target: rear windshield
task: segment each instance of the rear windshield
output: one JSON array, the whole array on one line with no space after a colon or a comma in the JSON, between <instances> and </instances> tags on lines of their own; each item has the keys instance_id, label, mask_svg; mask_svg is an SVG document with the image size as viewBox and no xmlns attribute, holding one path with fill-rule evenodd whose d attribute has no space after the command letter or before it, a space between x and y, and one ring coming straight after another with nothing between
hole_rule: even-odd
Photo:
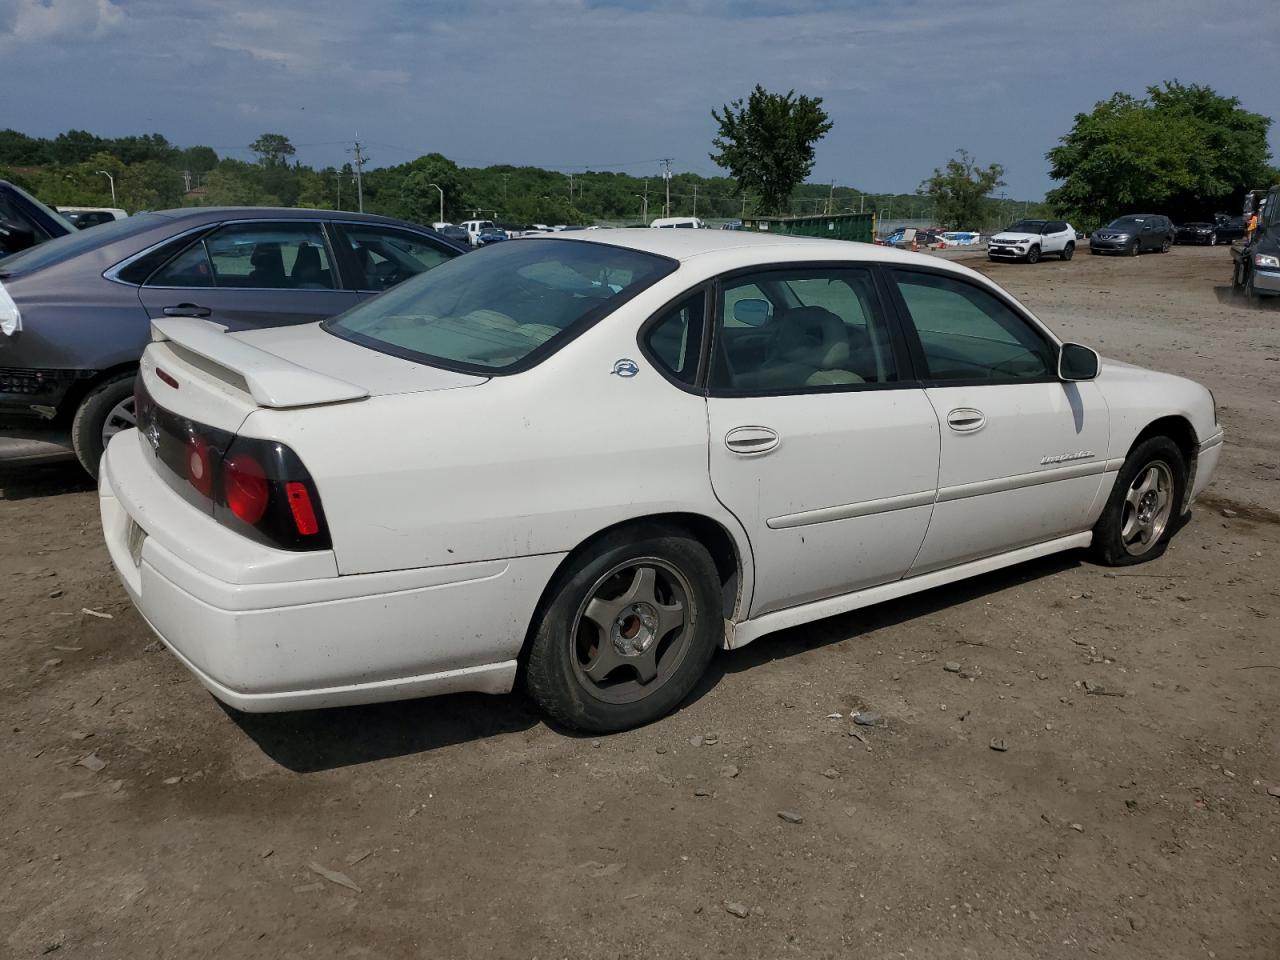
<instances>
[{"instance_id":1,"label":"rear windshield","mask_svg":"<svg viewBox=\"0 0 1280 960\"><path fill-rule=\"evenodd\" d=\"M600 243L537 238L496 245L449 261L323 324L327 331L379 351L448 368L482 373L511 372L530 367L677 267L675 260Z\"/></svg>"},{"instance_id":2,"label":"rear windshield","mask_svg":"<svg viewBox=\"0 0 1280 960\"><path fill-rule=\"evenodd\" d=\"M144 213L102 224L87 230L77 230L73 228L73 232L0 259L0 274L10 275L31 272L61 262L85 252L148 230L169 219L158 214Z\"/></svg>"}]
</instances>

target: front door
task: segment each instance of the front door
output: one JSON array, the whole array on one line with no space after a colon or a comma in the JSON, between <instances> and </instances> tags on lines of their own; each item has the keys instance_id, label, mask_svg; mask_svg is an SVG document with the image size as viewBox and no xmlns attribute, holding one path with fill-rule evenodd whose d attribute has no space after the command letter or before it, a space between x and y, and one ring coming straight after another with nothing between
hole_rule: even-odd
<instances>
[{"instance_id":1,"label":"front door","mask_svg":"<svg viewBox=\"0 0 1280 960\"><path fill-rule=\"evenodd\" d=\"M234 330L312 322L331 317L354 306L361 296L342 288L327 239L319 221L244 221L225 224L199 239L150 277L140 289L140 298L150 317L185 316L205 318Z\"/></svg>"},{"instance_id":2,"label":"front door","mask_svg":"<svg viewBox=\"0 0 1280 960\"><path fill-rule=\"evenodd\" d=\"M1101 485L1109 437L1109 412L1097 386L1091 382L1063 382L1057 379L1056 345L1028 318L984 285L952 275L912 270L893 270L920 374L941 426L938 499L926 539L911 572L917 574L1086 530L1092 505Z\"/></svg>"},{"instance_id":3,"label":"front door","mask_svg":"<svg viewBox=\"0 0 1280 960\"><path fill-rule=\"evenodd\" d=\"M753 616L897 579L906 572L925 537L935 493L939 431L937 419L923 390L904 375L904 343L887 324L871 268L803 266L733 275L718 284L707 401L710 444L710 473L715 494L741 521L750 538L757 575L749 614Z\"/></svg>"}]
</instances>

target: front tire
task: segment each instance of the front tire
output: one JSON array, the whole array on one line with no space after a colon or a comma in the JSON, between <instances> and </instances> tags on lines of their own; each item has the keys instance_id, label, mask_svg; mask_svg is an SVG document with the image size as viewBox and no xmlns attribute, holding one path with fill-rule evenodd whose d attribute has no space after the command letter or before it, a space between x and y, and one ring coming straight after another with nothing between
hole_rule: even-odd
<instances>
[{"instance_id":1,"label":"front tire","mask_svg":"<svg viewBox=\"0 0 1280 960\"><path fill-rule=\"evenodd\" d=\"M108 379L91 390L79 404L72 423L71 436L74 451L83 468L96 480L98 476L99 464L108 442L115 434L136 425L133 401L135 374L131 372Z\"/></svg>"},{"instance_id":2,"label":"front tire","mask_svg":"<svg viewBox=\"0 0 1280 960\"><path fill-rule=\"evenodd\" d=\"M534 635L527 659L526 690L542 710L564 725L589 732L613 732L648 724L675 709L690 693L708 665L723 635L719 579L714 561L702 543L672 529L651 526L614 531L571 561L554 583Z\"/></svg>"},{"instance_id":3,"label":"front tire","mask_svg":"<svg viewBox=\"0 0 1280 960\"><path fill-rule=\"evenodd\" d=\"M1171 250L1172 242L1167 238L1165 238L1162 243L1160 250L1161 253L1167 254Z\"/></svg>"},{"instance_id":4,"label":"front tire","mask_svg":"<svg viewBox=\"0 0 1280 960\"><path fill-rule=\"evenodd\" d=\"M1186 462L1178 446L1167 436L1156 436L1147 439L1133 449L1119 472L1105 508L1093 531L1092 553L1099 563L1110 566L1132 565L1156 559L1164 553L1174 532L1185 493L1187 478Z\"/></svg>"},{"instance_id":5,"label":"front tire","mask_svg":"<svg viewBox=\"0 0 1280 960\"><path fill-rule=\"evenodd\" d=\"M1072 259L1075 247L1074 244L1069 242L1060 254L1060 259L1064 261L1068 261Z\"/></svg>"},{"instance_id":6,"label":"front tire","mask_svg":"<svg viewBox=\"0 0 1280 960\"><path fill-rule=\"evenodd\" d=\"M1039 246L1033 245L1028 251L1026 258L1026 262L1029 264L1035 264L1040 260L1041 250Z\"/></svg>"},{"instance_id":7,"label":"front tire","mask_svg":"<svg viewBox=\"0 0 1280 960\"><path fill-rule=\"evenodd\" d=\"M1134 257L1139 256L1140 250L1140 243L1138 240L1134 240L1127 252L1129 256Z\"/></svg>"}]
</instances>

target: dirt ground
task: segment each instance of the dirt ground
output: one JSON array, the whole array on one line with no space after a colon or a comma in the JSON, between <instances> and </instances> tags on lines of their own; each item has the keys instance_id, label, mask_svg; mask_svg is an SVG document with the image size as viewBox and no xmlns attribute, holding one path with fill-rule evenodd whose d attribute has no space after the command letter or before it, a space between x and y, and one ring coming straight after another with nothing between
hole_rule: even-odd
<instances>
[{"instance_id":1,"label":"dirt ground","mask_svg":"<svg viewBox=\"0 0 1280 960\"><path fill-rule=\"evenodd\" d=\"M600 957L1216 958L1280 958L1280 796L1280 670L1280 389L1280 307L1253 307L1229 295L1226 250L1177 248L1171 254L1013 265L960 256L998 279L1063 335L1097 346L1107 356L1191 375L1214 389L1229 443L1215 483L1162 560L1114 573L1069 554L773 636L718 659L693 701L650 728L594 740L544 724L519 697L466 696L318 713L250 717L223 710L149 634L122 595L100 540L95 494L70 463L0 465L0 806L0 956L290 958ZM853 728L851 710L879 711L885 725ZM1085 680L1113 695L1086 694Z\"/></svg>"}]
</instances>

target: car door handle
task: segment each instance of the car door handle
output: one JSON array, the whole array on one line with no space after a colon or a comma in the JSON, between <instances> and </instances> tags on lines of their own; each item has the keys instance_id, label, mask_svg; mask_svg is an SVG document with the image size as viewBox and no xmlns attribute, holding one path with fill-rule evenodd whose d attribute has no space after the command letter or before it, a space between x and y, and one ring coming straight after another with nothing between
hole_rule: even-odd
<instances>
[{"instance_id":1,"label":"car door handle","mask_svg":"<svg viewBox=\"0 0 1280 960\"><path fill-rule=\"evenodd\" d=\"M212 312L210 308L190 303L182 303L177 305L164 307L162 311L165 316L177 317L206 318L210 316Z\"/></svg>"},{"instance_id":2,"label":"car door handle","mask_svg":"<svg viewBox=\"0 0 1280 960\"><path fill-rule=\"evenodd\" d=\"M979 410L972 408L957 408L950 411L947 417L947 424L954 432L973 432L982 428L985 424L985 415Z\"/></svg>"},{"instance_id":3,"label":"car door handle","mask_svg":"<svg viewBox=\"0 0 1280 960\"><path fill-rule=\"evenodd\" d=\"M725 446L733 453L744 456L753 456L768 453L777 447L780 442L779 434L770 428L761 426L742 426L730 430L725 437Z\"/></svg>"}]
</instances>

